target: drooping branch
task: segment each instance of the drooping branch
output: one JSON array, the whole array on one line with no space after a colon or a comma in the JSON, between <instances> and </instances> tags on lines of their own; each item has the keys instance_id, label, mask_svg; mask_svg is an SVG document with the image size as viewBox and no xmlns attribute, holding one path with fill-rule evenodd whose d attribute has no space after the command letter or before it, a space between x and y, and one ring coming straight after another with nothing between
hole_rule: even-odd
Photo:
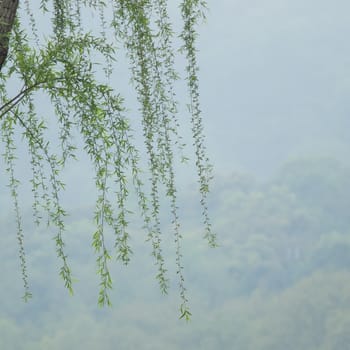
<instances>
[{"instance_id":1,"label":"drooping branch","mask_svg":"<svg viewBox=\"0 0 350 350\"><path fill-rule=\"evenodd\" d=\"M23 98L32 90L37 89L41 86L40 85L44 84L46 82L38 82L33 85L28 87L23 87L17 95L2 105L0 105L0 120L10 111L19 103L20 103Z\"/></svg>"},{"instance_id":2,"label":"drooping branch","mask_svg":"<svg viewBox=\"0 0 350 350\"><path fill-rule=\"evenodd\" d=\"M4 143L4 158L15 208L20 259L26 299L30 296L26 266L18 191L19 185L15 172L16 133L21 132L27 143L32 173L30 180L33 194L33 214L35 223L42 223L42 214L46 213L48 222L58 231L54 238L57 254L62 263L60 274L67 288L72 292L72 278L65 251L64 233L65 229L64 217L66 213L60 202L61 191L64 187L59 175L69 158L75 158L74 138L77 131L82 137L84 148L93 164L97 194L94 219L96 227L91 240L96 253L97 272L100 277L99 305L110 304L109 294L112 284L109 268L112 252L105 239L107 226L114 234L114 254L122 263L127 264L132 254L129 231L129 191L134 189L148 239L152 245L152 253L158 266L157 277L161 290L166 293L169 283L163 250L161 226L161 206L163 193L169 201L172 219L178 280L181 302L180 308L181 318L188 319L190 315L184 279L181 249L182 236L180 230L175 179L176 151L182 153L184 145L180 135L180 123L177 118L178 102L174 92L179 76L175 69L174 34L168 12L168 0L59 0L23 1L23 9L18 0L0 0L0 70L7 63L5 74L0 74L0 142ZM192 127L206 236L211 246L215 246L215 235L211 233L206 204L211 168L206 157L199 99L195 39L197 22L202 16L205 0L180 0L184 27L180 36L183 41L182 51L187 55L187 69ZM114 68L118 45L124 47L128 57L133 86L139 103L145 148L148 158L149 183L144 183L139 150L134 144L133 121L129 121L125 101L117 91L110 78ZM52 106L55 117L53 124L46 122L47 117L37 112L36 104L44 93L46 103ZM101 32L96 31L81 15L88 9L99 14ZM52 151L48 127L58 124L59 152ZM37 11L51 17L51 27L49 31L37 21ZM13 95L10 79L23 87ZM101 77L102 69L106 75Z\"/></svg>"},{"instance_id":3,"label":"drooping branch","mask_svg":"<svg viewBox=\"0 0 350 350\"><path fill-rule=\"evenodd\" d=\"M11 32L16 14L18 6L19 0L0 0L0 72L8 54L9 36Z\"/></svg>"}]
</instances>

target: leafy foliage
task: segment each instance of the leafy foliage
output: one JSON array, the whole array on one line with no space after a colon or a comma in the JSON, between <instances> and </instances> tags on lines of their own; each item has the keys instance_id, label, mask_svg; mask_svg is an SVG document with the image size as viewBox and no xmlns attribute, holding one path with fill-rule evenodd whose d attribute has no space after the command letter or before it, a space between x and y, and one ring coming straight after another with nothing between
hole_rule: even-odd
<instances>
[{"instance_id":1,"label":"leafy foliage","mask_svg":"<svg viewBox=\"0 0 350 350\"><path fill-rule=\"evenodd\" d=\"M160 194L163 187L170 204L176 251L176 262L181 301L181 316L186 318L190 315L186 293L181 255L181 238L175 179L175 154L183 149L177 116L177 103L174 86L179 77L174 65L176 51L172 26L166 0L78 1L41 0L39 5L32 4L27 0L18 12L9 43L10 50L5 65L0 73L0 118L4 153L15 210L22 271L26 299L30 296L27 273L18 191L19 182L15 172L16 148L16 135L21 133L27 144L32 172L33 216L38 225L46 212L47 223L56 227L55 240L57 255L61 261L60 275L69 291L73 292L72 275L65 249L64 233L66 212L61 203L62 191L65 187L59 175L69 159L76 157L76 130L80 134L95 170L95 182L98 193L94 216L96 229L93 234L92 245L97 255L97 270L100 277L99 305L110 304L108 291L113 287L109 267L112 253L105 236L107 226L113 228L115 256L124 264L129 264L131 253L128 223L131 212L128 205L130 191L136 191L140 211L158 270L157 277L161 291L167 293L169 283L163 255L159 213L160 209ZM212 169L206 156L199 100L198 66L196 59L196 26L203 15L206 3L195 0L183 0L180 5L183 20L182 49L187 58L187 79L192 127L206 238L211 246L215 246L215 236L211 230L207 206L207 196ZM145 175L140 165L140 151L135 145L132 128L123 98L111 83L119 48L125 49L129 60L131 76L138 100L145 147L148 156L149 192L145 184ZM100 29L99 33L83 19L87 10L98 14ZM43 103L51 104L56 119L48 121L52 114L42 115L38 106ZM36 20L40 12L46 17L51 16L51 29L47 30L45 21ZM58 149L52 143L49 132L58 129ZM18 85L18 90L14 95L9 87Z\"/></svg>"}]
</instances>

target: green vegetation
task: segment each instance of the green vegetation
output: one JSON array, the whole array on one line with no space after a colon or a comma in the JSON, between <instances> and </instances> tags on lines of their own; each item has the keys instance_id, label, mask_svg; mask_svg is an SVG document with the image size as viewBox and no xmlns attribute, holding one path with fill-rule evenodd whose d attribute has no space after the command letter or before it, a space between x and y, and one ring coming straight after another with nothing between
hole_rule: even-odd
<instances>
[{"instance_id":1,"label":"green vegetation","mask_svg":"<svg viewBox=\"0 0 350 350\"><path fill-rule=\"evenodd\" d=\"M183 0L179 2L179 14L183 27L175 34L169 12L169 3L164 0L120 0L116 1L92 0L79 1L69 0L42 0L37 2L5 0L0 2L0 142L14 208L25 301L31 297L28 275L25 244L26 232L23 226L20 196L20 176L16 171L19 149L25 147L30 164L26 172L31 174L29 182L33 195L33 216L36 224L47 223L55 228L53 235L56 248L56 254L61 264L59 272L67 289L73 294L73 277L66 249L66 208L61 204L65 185L60 175L70 160L85 151L91 162L97 195L95 200L94 225L89 231L96 255L97 273L100 277L98 301L99 305L110 305L109 292L112 288L110 261L114 256L124 265L129 264L131 257L129 222L134 220L130 208L130 193L135 193L139 207L138 214L143 220L154 259L158 267L156 275L161 291L166 295L168 288L167 266L164 259L160 219L161 198L166 197L169 205L176 255L175 264L177 270L181 317L186 319L190 316L181 259L182 239L178 214L177 189L175 171L176 165L185 158L182 153L184 147L178 117L178 104L175 87L181 75L175 69L175 59L180 51L185 56L184 85L188 91L188 117L194 148L194 165L197 170L205 238L211 246L215 246L215 236L211 231L207 205L211 168L205 150L199 91L198 69L196 47L197 25L204 17L205 1ZM135 101L132 106L132 113L120 91L117 69L130 73ZM106 232L110 227L114 233L114 242L107 244ZM135 129L141 131L139 137L143 142L143 147L135 141ZM118 68L118 62L125 60L129 63ZM148 160L144 164L139 160L143 157ZM76 149L81 143L83 150Z\"/></svg>"},{"instance_id":2,"label":"green vegetation","mask_svg":"<svg viewBox=\"0 0 350 350\"><path fill-rule=\"evenodd\" d=\"M183 256L189 295L193 305L191 322L183 325L174 314L177 302L171 292L168 297L157 296L157 286L149 279L154 267L152 259L139 241L132 241L134 258L127 270L116 266L112 273L116 281L112 297L114 307L110 310L99 310L95 305L96 285L90 274L94 268L93 257L84 248L71 260L78 279L76 295L68 299L55 273L55 261L45 242L50 240L46 233L34 231L28 236L29 260L35 298L28 304L18 302L22 286L13 284L13 273L16 269L15 239L2 234L0 244L3 258L1 299L8 301L2 305L0 317L0 347L31 350L80 348L93 350L98 347L106 349L159 349L282 350L345 350L349 344L350 308L350 217L347 210L350 206L350 169L333 159L322 158L292 160L270 181L261 184L245 174L235 174L229 177L218 176L209 208L215 219L213 226L219 237L220 248L211 251L200 239L200 232L190 215L195 197L188 193L182 201L188 204L180 210L186 226ZM75 219L68 224L71 235L67 244L67 250L77 251L90 224L82 211L79 221ZM176 253L171 250L164 251L167 259L173 259ZM9 218L1 218L2 225L10 228ZM172 281L176 273L175 269L168 271ZM172 239L164 235L165 242Z\"/></svg>"}]
</instances>

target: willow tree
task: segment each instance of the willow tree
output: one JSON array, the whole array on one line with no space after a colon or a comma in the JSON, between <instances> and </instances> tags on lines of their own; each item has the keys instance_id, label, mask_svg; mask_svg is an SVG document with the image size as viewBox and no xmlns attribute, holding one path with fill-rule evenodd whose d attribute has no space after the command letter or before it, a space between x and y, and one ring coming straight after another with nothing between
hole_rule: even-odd
<instances>
[{"instance_id":1,"label":"willow tree","mask_svg":"<svg viewBox=\"0 0 350 350\"><path fill-rule=\"evenodd\" d=\"M205 2L201 0L183 0L178 3L183 23L181 33L174 33L167 0L43 0L36 2L12 0L0 0L0 119L4 158L15 211L20 260L26 300L30 297L25 255L24 238L18 193L19 181L15 171L17 134L22 134L28 149L32 174L30 182L33 195L33 215L35 223L40 224L44 212L54 229L57 255L61 262L60 274L69 292L73 291L71 272L65 250L64 237L66 212L60 201L64 186L60 174L69 159L76 156L75 137L80 134L95 170L95 183L98 191L94 217L96 229L92 236L92 244L96 252L98 271L100 278L99 305L110 304L108 291L113 287L109 269L109 261L114 254L124 264L128 263L131 255L128 224L130 213L128 197L132 189L137 195L139 209L158 271L156 275L162 292L168 291L168 279L162 249L162 238L159 214L162 188L170 204L176 255L176 263L181 301L181 317L189 318L189 313L181 257L181 237L175 180L174 163L184 144L179 131L178 104L173 84L180 78L173 64L177 54L185 55L187 62L185 71L188 90L188 106L195 152L205 236L211 246L215 246L215 236L211 231L206 201L211 174L205 148L199 99L196 50L196 25L204 17ZM142 169L139 161L141 149L135 145L128 108L112 79L118 57L123 51L127 55L131 79L138 102L139 121L143 131L144 149L148 156L147 169ZM52 106L51 122L38 108L38 101L45 97ZM115 241L113 249L107 246L105 236L107 226L113 229ZM98 30L85 20L86 11L93 11L99 22ZM53 147L47 129L54 124L60 147ZM179 47L175 47L178 38L182 38ZM12 86L19 86L15 92Z\"/></svg>"}]
</instances>

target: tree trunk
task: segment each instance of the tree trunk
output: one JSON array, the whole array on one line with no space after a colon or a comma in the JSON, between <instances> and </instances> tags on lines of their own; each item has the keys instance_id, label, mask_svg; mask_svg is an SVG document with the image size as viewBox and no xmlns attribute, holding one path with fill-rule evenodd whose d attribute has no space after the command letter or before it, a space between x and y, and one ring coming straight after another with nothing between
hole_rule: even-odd
<instances>
[{"instance_id":1,"label":"tree trunk","mask_svg":"<svg viewBox=\"0 0 350 350\"><path fill-rule=\"evenodd\" d=\"M0 0L0 72L8 53L9 36L11 32L13 25L16 13L18 6L19 0Z\"/></svg>"}]
</instances>

